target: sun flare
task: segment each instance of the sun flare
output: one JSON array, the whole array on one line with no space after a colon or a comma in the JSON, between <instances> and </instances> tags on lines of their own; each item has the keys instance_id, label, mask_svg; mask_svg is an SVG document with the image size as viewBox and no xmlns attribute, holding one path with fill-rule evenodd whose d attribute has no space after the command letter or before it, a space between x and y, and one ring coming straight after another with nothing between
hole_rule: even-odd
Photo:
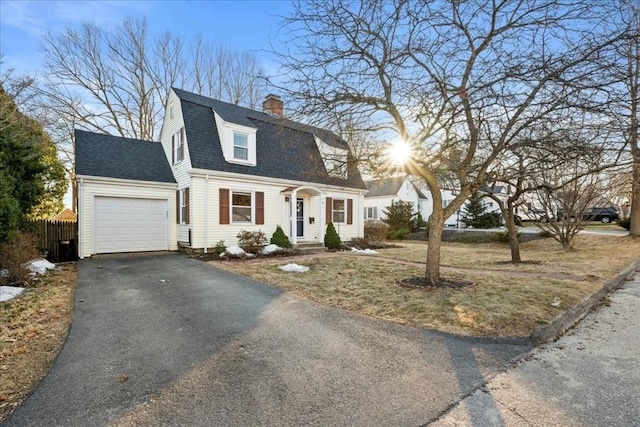
<instances>
[{"instance_id":1,"label":"sun flare","mask_svg":"<svg viewBox=\"0 0 640 427\"><path fill-rule=\"evenodd\" d=\"M410 158L412 153L412 149L410 145L406 142L401 140L393 141L388 149L388 155L390 159L392 164L396 166L401 166L407 163Z\"/></svg>"}]
</instances>

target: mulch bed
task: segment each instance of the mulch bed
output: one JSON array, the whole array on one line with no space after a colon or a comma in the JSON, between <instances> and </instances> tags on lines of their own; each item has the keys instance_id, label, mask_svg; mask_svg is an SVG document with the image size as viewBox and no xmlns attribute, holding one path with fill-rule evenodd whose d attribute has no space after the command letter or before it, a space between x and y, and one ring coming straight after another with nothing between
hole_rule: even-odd
<instances>
[{"instance_id":1,"label":"mulch bed","mask_svg":"<svg viewBox=\"0 0 640 427\"><path fill-rule=\"evenodd\" d=\"M400 286L407 288L418 289L428 291L442 288L455 289L460 289L465 287L472 286L475 282L464 280L441 279L440 283L436 286L428 285L424 277L409 277L411 278L402 279L397 282Z\"/></svg>"}]
</instances>

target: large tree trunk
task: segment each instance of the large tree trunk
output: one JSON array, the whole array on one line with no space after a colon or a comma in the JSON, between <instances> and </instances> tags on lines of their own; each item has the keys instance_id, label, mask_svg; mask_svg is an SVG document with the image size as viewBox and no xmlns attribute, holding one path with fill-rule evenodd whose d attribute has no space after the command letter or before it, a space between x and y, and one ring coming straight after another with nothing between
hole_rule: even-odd
<instances>
[{"instance_id":1,"label":"large tree trunk","mask_svg":"<svg viewBox=\"0 0 640 427\"><path fill-rule=\"evenodd\" d=\"M440 282L440 253L444 223L444 214L442 209L434 209L429 221L429 230L427 256L425 278L428 286L439 286Z\"/></svg>"},{"instance_id":2,"label":"large tree trunk","mask_svg":"<svg viewBox=\"0 0 640 427\"><path fill-rule=\"evenodd\" d=\"M640 152L634 160L632 196L631 205L629 217L630 217L630 226L629 235L638 237L640 234Z\"/></svg>"},{"instance_id":3,"label":"large tree trunk","mask_svg":"<svg viewBox=\"0 0 640 427\"><path fill-rule=\"evenodd\" d=\"M508 230L509 236L509 240L511 255L511 263L520 263L522 262L519 249L518 235L518 231L516 227L513 206L510 202L507 207L506 218L506 225Z\"/></svg>"}]
</instances>

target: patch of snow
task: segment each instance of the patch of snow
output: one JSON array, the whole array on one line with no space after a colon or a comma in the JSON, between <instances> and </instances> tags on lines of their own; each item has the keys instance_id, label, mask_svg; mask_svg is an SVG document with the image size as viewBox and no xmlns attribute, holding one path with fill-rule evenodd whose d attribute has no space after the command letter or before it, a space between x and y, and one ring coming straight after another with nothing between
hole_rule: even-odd
<instances>
[{"instance_id":1,"label":"patch of snow","mask_svg":"<svg viewBox=\"0 0 640 427\"><path fill-rule=\"evenodd\" d=\"M282 270L286 272L307 272L309 269L309 267L291 263L283 266L278 267Z\"/></svg>"},{"instance_id":2,"label":"patch of snow","mask_svg":"<svg viewBox=\"0 0 640 427\"><path fill-rule=\"evenodd\" d=\"M9 271L6 269L0 269L0 277L8 277L9 275Z\"/></svg>"},{"instance_id":3,"label":"patch of snow","mask_svg":"<svg viewBox=\"0 0 640 427\"><path fill-rule=\"evenodd\" d=\"M351 252L353 252L365 254L376 254L379 252L369 249L360 250L356 248L351 248Z\"/></svg>"},{"instance_id":4,"label":"patch of snow","mask_svg":"<svg viewBox=\"0 0 640 427\"><path fill-rule=\"evenodd\" d=\"M250 253L246 253L246 257L248 258L252 258L256 256L255 254Z\"/></svg>"},{"instance_id":5,"label":"patch of snow","mask_svg":"<svg viewBox=\"0 0 640 427\"><path fill-rule=\"evenodd\" d=\"M5 286L0 286L0 302L2 302L10 300L20 295L24 292L25 289L21 287Z\"/></svg>"},{"instance_id":6,"label":"patch of snow","mask_svg":"<svg viewBox=\"0 0 640 427\"><path fill-rule=\"evenodd\" d=\"M274 244L270 244L266 246L265 246L262 251L262 254L267 255L284 250L280 247Z\"/></svg>"},{"instance_id":7,"label":"patch of snow","mask_svg":"<svg viewBox=\"0 0 640 427\"><path fill-rule=\"evenodd\" d=\"M46 274L47 270L55 268L54 264L44 259L36 259L26 263L25 267L29 269L33 274Z\"/></svg>"},{"instance_id":8,"label":"patch of snow","mask_svg":"<svg viewBox=\"0 0 640 427\"><path fill-rule=\"evenodd\" d=\"M238 246L230 246L225 249L225 253L229 255L240 256L246 253L245 252L242 248L241 248Z\"/></svg>"},{"instance_id":9,"label":"patch of snow","mask_svg":"<svg viewBox=\"0 0 640 427\"><path fill-rule=\"evenodd\" d=\"M555 307L559 307L561 303L561 301L558 297L554 297L553 301L550 305Z\"/></svg>"}]
</instances>

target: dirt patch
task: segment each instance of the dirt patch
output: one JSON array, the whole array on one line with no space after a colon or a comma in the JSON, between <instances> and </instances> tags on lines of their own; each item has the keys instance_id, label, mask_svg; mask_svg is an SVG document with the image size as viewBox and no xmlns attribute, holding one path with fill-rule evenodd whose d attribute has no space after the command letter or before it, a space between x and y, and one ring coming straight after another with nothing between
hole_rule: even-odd
<instances>
[{"instance_id":1,"label":"dirt patch","mask_svg":"<svg viewBox=\"0 0 640 427\"><path fill-rule=\"evenodd\" d=\"M73 315L73 303L77 278L76 265L68 264L51 271L46 275L33 281L22 296L0 304L0 369L0 421L6 419L15 408L19 406L37 384L46 374L65 340Z\"/></svg>"}]
</instances>

